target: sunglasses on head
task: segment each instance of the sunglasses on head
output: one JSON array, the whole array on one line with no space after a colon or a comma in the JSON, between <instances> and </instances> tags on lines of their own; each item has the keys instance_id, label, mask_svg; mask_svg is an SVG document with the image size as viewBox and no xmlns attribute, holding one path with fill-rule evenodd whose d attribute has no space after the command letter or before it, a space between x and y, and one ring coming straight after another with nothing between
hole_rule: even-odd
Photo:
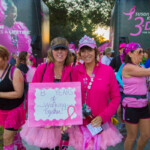
<instances>
[{"instance_id":1,"label":"sunglasses on head","mask_svg":"<svg viewBox=\"0 0 150 150\"><path fill-rule=\"evenodd\" d=\"M54 49L56 51L61 50L65 50L67 49L63 47L59 47Z\"/></svg>"}]
</instances>

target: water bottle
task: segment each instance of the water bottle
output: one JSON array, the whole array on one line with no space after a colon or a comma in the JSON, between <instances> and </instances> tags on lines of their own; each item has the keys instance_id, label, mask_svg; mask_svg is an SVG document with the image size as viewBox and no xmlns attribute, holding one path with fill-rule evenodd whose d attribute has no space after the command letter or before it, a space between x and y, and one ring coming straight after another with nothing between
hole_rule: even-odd
<instances>
[{"instance_id":1,"label":"water bottle","mask_svg":"<svg viewBox=\"0 0 150 150\"><path fill-rule=\"evenodd\" d=\"M60 150L66 150L68 148L69 142L69 137L68 133L66 133L62 134L62 135L60 143Z\"/></svg>"}]
</instances>

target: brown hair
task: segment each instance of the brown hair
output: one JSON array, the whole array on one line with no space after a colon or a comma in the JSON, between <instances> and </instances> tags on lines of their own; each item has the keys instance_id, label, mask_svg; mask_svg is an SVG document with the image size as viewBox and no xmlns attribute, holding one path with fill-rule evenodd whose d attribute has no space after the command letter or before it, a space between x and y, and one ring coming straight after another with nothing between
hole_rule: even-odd
<instances>
[{"instance_id":1,"label":"brown hair","mask_svg":"<svg viewBox=\"0 0 150 150\"><path fill-rule=\"evenodd\" d=\"M59 46L61 47L62 45L66 47L67 50L67 48L69 43L66 39L61 37L56 37L58 38L54 38L51 42L51 47L48 51L48 55L47 60L48 63L53 62L54 64L54 58L52 52L53 47L58 47L56 46L60 47ZM72 63L72 55L70 51L68 49L68 53L66 58L65 61L64 65L68 66L69 65Z\"/></svg>"},{"instance_id":2,"label":"brown hair","mask_svg":"<svg viewBox=\"0 0 150 150\"><path fill-rule=\"evenodd\" d=\"M95 52L95 62L97 65L98 62L97 57L99 56L99 52L97 48L95 48L93 49L88 46L84 46L80 48L79 53L80 58L81 56L81 52L83 49L94 50Z\"/></svg>"},{"instance_id":3,"label":"brown hair","mask_svg":"<svg viewBox=\"0 0 150 150\"><path fill-rule=\"evenodd\" d=\"M123 60L125 63L126 65L128 63L132 63L131 57L127 54L124 58Z\"/></svg>"},{"instance_id":4,"label":"brown hair","mask_svg":"<svg viewBox=\"0 0 150 150\"><path fill-rule=\"evenodd\" d=\"M132 63L131 57L127 54L126 54L124 58L123 57L123 61L126 63L124 64L128 63ZM131 51L132 54L135 50L132 50L134 51Z\"/></svg>"},{"instance_id":5,"label":"brown hair","mask_svg":"<svg viewBox=\"0 0 150 150\"><path fill-rule=\"evenodd\" d=\"M7 48L1 45L0 46L0 57L4 59L6 58L8 61L9 57L9 52Z\"/></svg>"},{"instance_id":6,"label":"brown hair","mask_svg":"<svg viewBox=\"0 0 150 150\"><path fill-rule=\"evenodd\" d=\"M26 57L28 54L26 51L21 51L19 54L17 66L21 63L22 63L26 64L26 60L27 62Z\"/></svg>"},{"instance_id":7,"label":"brown hair","mask_svg":"<svg viewBox=\"0 0 150 150\"><path fill-rule=\"evenodd\" d=\"M148 58L150 58L150 48L149 48L145 50L144 49L144 53L147 53L148 54Z\"/></svg>"}]
</instances>

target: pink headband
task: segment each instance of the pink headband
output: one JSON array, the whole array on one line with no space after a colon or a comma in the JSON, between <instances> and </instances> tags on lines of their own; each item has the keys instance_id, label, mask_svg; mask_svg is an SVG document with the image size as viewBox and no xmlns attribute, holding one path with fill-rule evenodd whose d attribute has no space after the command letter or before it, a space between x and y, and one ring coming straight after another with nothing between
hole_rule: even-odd
<instances>
[{"instance_id":1,"label":"pink headband","mask_svg":"<svg viewBox=\"0 0 150 150\"><path fill-rule=\"evenodd\" d=\"M142 48L140 44L138 43L130 42L132 43L127 44L123 50L122 58L123 56L123 58L130 52L135 50L139 48Z\"/></svg>"}]
</instances>

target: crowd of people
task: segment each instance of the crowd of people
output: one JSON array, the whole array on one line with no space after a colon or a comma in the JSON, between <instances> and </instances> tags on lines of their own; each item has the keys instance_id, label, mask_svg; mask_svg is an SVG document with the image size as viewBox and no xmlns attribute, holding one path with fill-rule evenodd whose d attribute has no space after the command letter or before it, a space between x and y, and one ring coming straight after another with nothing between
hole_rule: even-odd
<instances>
[{"instance_id":1,"label":"crowd of people","mask_svg":"<svg viewBox=\"0 0 150 150\"><path fill-rule=\"evenodd\" d=\"M133 145L137 138L138 130L140 131L140 135L137 141L137 150L143 150L150 137L150 113L148 104L149 98L149 75L150 77L149 49L143 51L143 49L139 43L121 43L119 47L119 55L114 57L111 56L114 51L111 47L106 47L103 56L101 57L94 39L85 35L85 36L80 39L79 44L78 52L74 49L69 49L69 42L64 37L57 37L52 40L50 46L46 60L36 68L37 64L35 57L26 51L21 51L18 56L13 52L10 58L9 49L1 45L0 46L0 124L4 129L3 138L4 150L14 150L16 145L18 150L26 150L22 143L23 138L28 144L37 146L42 150L50 150L59 149L61 138L64 133L68 133L69 137L69 146L70 146L77 150L105 150L110 146L114 146L122 141L123 137L117 128L112 123L111 119L117 111L121 121L125 123L127 134L124 144L124 150L132 150ZM47 126L43 127L29 127L28 124L27 112L28 94L28 84L32 82L35 83L39 82L46 83L52 82L56 83L65 82L81 82L82 105L83 119L83 125L79 125L66 127ZM93 127L102 127L103 131L99 134L92 136L86 126L89 122L89 118L87 116L87 112L91 112L91 118L90 122Z\"/></svg>"}]
</instances>

